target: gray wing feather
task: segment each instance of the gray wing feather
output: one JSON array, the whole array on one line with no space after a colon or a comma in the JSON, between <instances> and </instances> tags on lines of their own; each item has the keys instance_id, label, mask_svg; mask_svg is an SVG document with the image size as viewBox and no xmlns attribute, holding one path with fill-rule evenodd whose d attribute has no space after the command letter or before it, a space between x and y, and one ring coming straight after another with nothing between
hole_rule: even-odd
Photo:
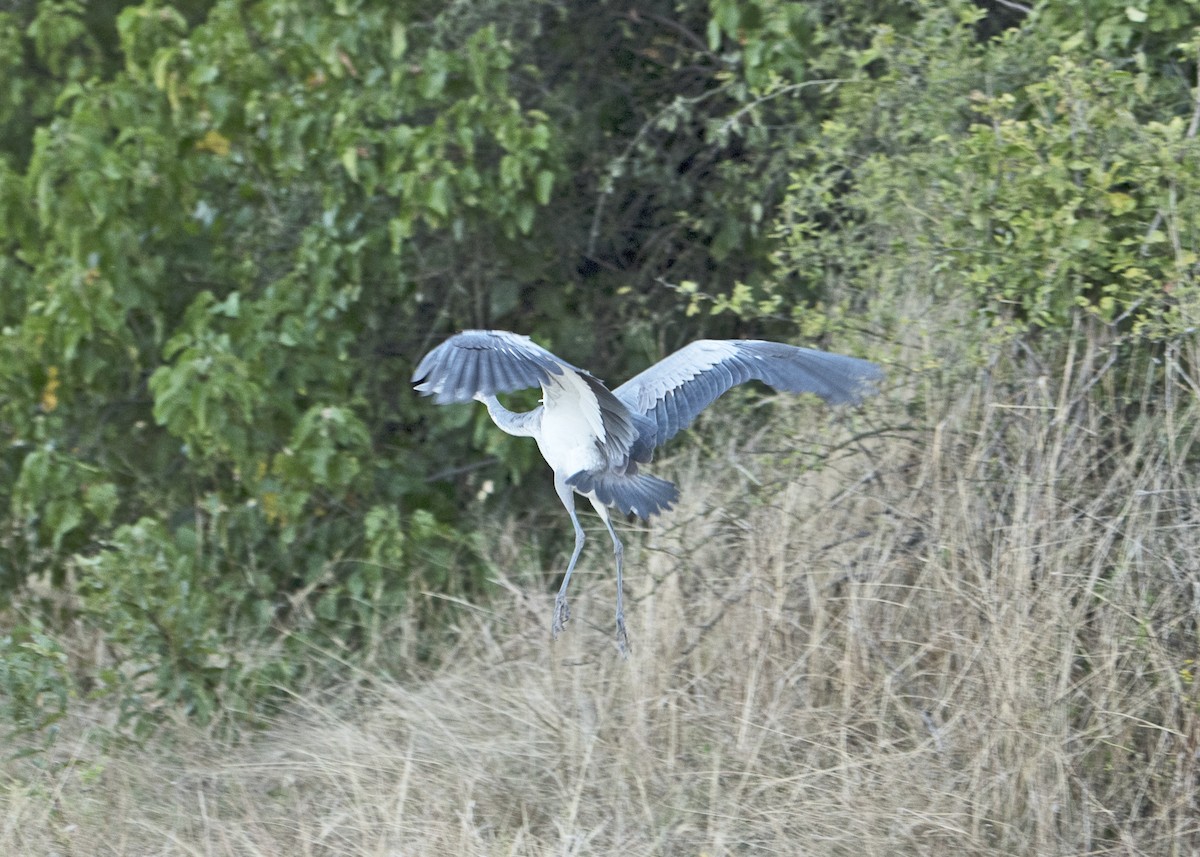
<instances>
[{"instance_id":1,"label":"gray wing feather","mask_svg":"<svg viewBox=\"0 0 1200 857\"><path fill-rule=\"evenodd\" d=\"M562 360L523 335L497 330L469 330L451 337L433 349L421 361L411 377L416 390L423 395L433 395L438 405L471 401L477 394L492 395L541 386L552 386L568 372L576 373L585 383L594 399L604 431L604 439L596 441L610 468L623 469L629 465L630 450L648 430L648 421L640 415L631 414L625 402L618 399L595 376ZM513 415L512 419L533 420L537 411Z\"/></svg>"},{"instance_id":2,"label":"gray wing feather","mask_svg":"<svg viewBox=\"0 0 1200 857\"><path fill-rule=\"evenodd\" d=\"M471 401L477 394L492 395L540 386L567 369L581 371L539 346L527 337L505 331L470 330L453 336L433 349L421 360L411 379L420 394L433 395L438 404Z\"/></svg>"},{"instance_id":3,"label":"gray wing feather","mask_svg":"<svg viewBox=\"0 0 1200 857\"><path fill-rule=\"evenodd\" d=\"M635 424L635 418L625 403L620 400L598 379L586 372L579 372L580 375L596 400L606 435L606 440L598 445L610 468L620 469L626 467L629 461L631 449L641 435L640 425ZM636 463L632 469L636 472Z\"/></svg>"},{"instance_id":4,"label":"gray wing feather","mask_svg":"<svg viewBox=\"0 0 1200 857\"><path fill-rule=\"evenodd\" d=\"M882 379L883 373L879 366L866 360L773 342L753 340L701 340L688 345L647 369L612 392L632 410L649 418L653 430L643 434L632 451L638 460L688 426L700 412L732 387L751 380L759 380L778 390L795 393L814 393L830 404L856 403L864 396L875 392L872 382Z\"/></svg>"}]
</instances>

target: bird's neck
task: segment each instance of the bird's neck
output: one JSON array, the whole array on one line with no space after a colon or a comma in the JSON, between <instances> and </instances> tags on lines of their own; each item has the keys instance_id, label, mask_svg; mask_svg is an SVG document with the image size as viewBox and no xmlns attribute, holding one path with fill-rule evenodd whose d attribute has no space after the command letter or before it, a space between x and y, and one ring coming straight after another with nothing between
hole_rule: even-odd
<instances>
[{"instance_id":1,"label":"bird's neck","mask_svg":"<svg viewBox=\"0 0 1200 857\"><path fill-rule=\"evenodd\" d=\"M479 394L474 397L485 405L494 423L502 430L511 435L520 436L536 437L540 428L540 423L542 408L538 407L532 411L520 413L512 411L504 407L498 400L495 395Z\"/></svg>"}]
</instances>

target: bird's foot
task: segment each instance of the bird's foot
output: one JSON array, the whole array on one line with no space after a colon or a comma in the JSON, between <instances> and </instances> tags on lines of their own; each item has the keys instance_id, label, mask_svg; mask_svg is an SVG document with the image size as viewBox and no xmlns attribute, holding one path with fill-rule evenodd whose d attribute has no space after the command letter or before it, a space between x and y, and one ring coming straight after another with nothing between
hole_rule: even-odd
<instances>
[{"instance_id":1,"label":"bird's foot","mask_svg":"<svg viewBox=\"0 0 1200 857\"><path fill-rule=\"evenodd\" d=\"M616 644L621 657L627 659L630 651L629 638L627 633L623 614L618 614L616 618L617 631L616 634Z\"/></svg>"},{"instance_id":2,"label":"bird's foot","mask_svg":"<svg viewBox=\"0 0 1200 857\"><path fill-rule=\"evenodd\" d=\"M552 624L552 639L557 639L558 635L563 631L566 624L570 618L570 610L565 595L561 594L556 596Z\"/></svg>"}]
</instances>

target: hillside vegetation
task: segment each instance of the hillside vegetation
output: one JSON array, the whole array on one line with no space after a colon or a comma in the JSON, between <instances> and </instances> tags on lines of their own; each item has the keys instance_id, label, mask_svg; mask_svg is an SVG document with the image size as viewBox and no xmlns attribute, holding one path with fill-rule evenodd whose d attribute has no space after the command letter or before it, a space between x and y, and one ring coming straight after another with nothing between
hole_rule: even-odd
<instances>
[{"instance_id":1,"label":"hillside vegetation","mask_svg":"<svg viewBox=\"0 0 1200 857\"><path fill-rule=\"evenodd\" d=\"M0 14L0 721L4 736L0 854L1191 854L1199 848L1200 644L1200 345L1200 36L1194 4L959 2L577 2L489 0L480 3L49 0L6 4ZM880 396L843 411L742 388L726 396L652 466L683 489L680 507L643 527L626 521L630 660L611 648L612 560L594 517L568 633L552 645L546 625L572 534L533 443L495 431L480 407L436 407L408 387L413 365L442 336L468 326L517 330L614 383L696 336L768 337L867 357L887 370Z\"/></svg>"}]
</instances>

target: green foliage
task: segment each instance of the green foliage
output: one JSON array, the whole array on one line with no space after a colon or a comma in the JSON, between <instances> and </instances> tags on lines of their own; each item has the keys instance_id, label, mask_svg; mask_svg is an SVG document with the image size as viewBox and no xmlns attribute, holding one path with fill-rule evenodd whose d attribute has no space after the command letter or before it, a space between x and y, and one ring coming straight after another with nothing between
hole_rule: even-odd
<instances>
[{"instance_id":1,"label":"green foliage","mask_svg":"<svg viewBox=\"0 0 1200 857\"><path fill-rule=\"evenodd\" d=\"M89 677L141 716L171 704L201 718L260 706L264 688L288 684L291 654L307 645L373 658L394 614L434 630L437 620L409 596L416 589L473 593L484 586L485 560L467 561L459 509L475 499L545 489L534 445L493 432L479 409L419 406L407 384L413 361L446 330L474 325L518 328L611 378L698 333L819 337L852 327L865 301L884 306L902 283L922 282L931 294L966 293L989 319L1061 330L1079 309L1166 338L1195 325L1197 217L1193 30L1188 16L1104 1L1091 18L1066 7L983 12L975 3L745 2L553 3L501 0L470 4L199 0L179 3L57 0L0 11L0 491L5 497L0 594L18 593L32 577L84 592L73 605L131 667ZM23 648L22 675L54 677ZM405 650L432 653L436 632Z\"/></svg>"},{"instance_id":2,"label":"green foliage","mask_svg":"<svg viewBox=\"0 0 1200 857\"><path fill-rule=\"evenodd\" d=\"M64 715L70 702L72 685L67 655L53 633L35 614L27 620L16 622L0 636L0 715L3 719L5 732L28 734L47 733Z\"/></svg>"},{"instance_id":3,"label":"green foliage","mask_svg":"<svg viewBox=\"0 0 1200 857\"><path fill-rule=\"evenodd\" d=\"M214 717L222 703L236 710L247 710L245 699L221 699L268 684L252 673L261 665L253 661L251 641L241 635L232 636L216 621L224 612L224 596L233 581L220 580L195 532L180 528L171 534L160 522L144 519L118 528L104 550L79 561L84 616L103 628L105 645L115 654L113 665L101 668L96 676L98 696L112 695L124 716L140 722L151 711L164 704L206 721Z\"/></svg>"},{"instance_id":4,"label":"green foliage","mask_svg":"<svg viewBox=\"0 0 1200 857\"><path fill-rule=\"evenodd\" d=\"M986 122L973 123L954 158L960 193L946 199L946 210L958 214L944 225L958 237L950 249L966 281L987 303L1016 307L1031 322L1046 327L1065 327L1076 305L1108 322L1135 314L1140 322L1163 318L1165 334L1195 322L1195 268L1200 237L1200 182L1196 168L1200 148L1185 116L1143 119L1150 110L1147 75L1118 70L1102 60L1084 66L1068 58L1052 57L1045 77L1014 94L977 98ZM1190 305L1181 301L1180 285L1191 292Z\"/></svg>"},{"instance_id":5,"label":"green foliage","mask_svg":"<svg viewBox=\"0 0 1200 857\"><path fill-rule=\"evenodd\" d=\"M548 116L521 104L507 88L514 47L487 24L439 45L419 19L403 20L386 7L355 3L316 16L307 4L267 0L257 3L214 3L202 23L158 2L126 7L110 21L124 67L113 75L78 3L45 4L22 32L11 17L0 20L0 38L25 41L61 84L51 112L32 134L24 175L0 161L0 221L8 289L0 351L0 410L13 524L1 583L11 593L31 574L48 573L59 586L69 565L83 571L84 611L133 671L107 670L100 683L142 713L168 703L205 719L224 707L252 710L255 686L286 685L286 651L270 642L282 631L316 645L349 644L403 602L409 584L405 544L422 563L453 551L453 531L421 507L447 512L423 480L423 463L396 403L409 364L378 356L418 351L427 334L418 322L431 297L418 289L448 289L456 262L490 245L518 255L528 243L537 209L550 202L560 169ZM275 652L252 664L237 654L243 647Z\"/></svg>"},{"instance_id":6,"label":"green foliage","mask_svg":"<svg viewBox=\"0 0 1200 857\"><path fill-rule=\"evenodd\" d=\"M96 481L97 473L74 458L48 449L31 452L25 457L21 471L14 487L12 513L15 522L20 524L31 542L50 546L51 550L57 552L72 533L86 527L105 526L112 520L117 500L117 488L112 482Z\"/></svg>"},{"instance_id":7,"label":"green foliage","mask_svg":"<svg viewBox=\"0 0 1200 857\"><path fill-rule=\"evenodd\" d=\"M778 223L781 275L768 294L816 335L846 316L846 295L878 293L880 285L920 276L939 289L969 289L983 312L999 324L1067 329L1079 308L1107 322L1131 318L1141 332L1178 337L1195 324L1197 309L1195 267L1200 228L1195 121L1200 102L1183 81L1163 78L1143 55L1121 65L1090 58L1074 35L1061 42L1031 24L984 44L974 37L979 18L951 8L929 9L908 40L882 27L859 57L862 73L835 93L838 103L816 138L797 148L792 183ZM802 296L832 293L843 295L843 304L812 314ZM1195 43L1170 51L1172 61L1195 56Z\"/></svg>"}]
</instances>

